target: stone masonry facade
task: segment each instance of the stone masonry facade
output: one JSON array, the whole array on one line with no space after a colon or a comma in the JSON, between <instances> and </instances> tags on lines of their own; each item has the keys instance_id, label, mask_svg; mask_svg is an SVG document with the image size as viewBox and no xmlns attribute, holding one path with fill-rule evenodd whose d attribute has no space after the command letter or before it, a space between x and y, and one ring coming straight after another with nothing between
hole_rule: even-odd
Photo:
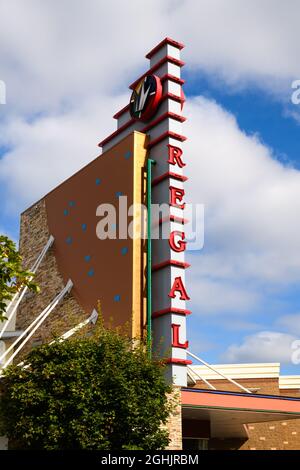
<instances>
[{"instance_id":1,"label":"stone masonry facade","mask_svg":"<svg viewBox=\"0 0 300 470\"><path fill-rule=\"evenodd\" d=\"M63 288L65 283L59 272L52 246L48 251L36 273L35 280L40 288L40 293L37 294L27 291L18 309L16 328L23 331L49 304L53 299ZM20 234L20 252L22 256L24 268L30 269L47 242L50 236L48 228L45 201L42 199L28 209L21 215ZM22 351L19 358L23 357L33 346L39 344L50 341L56 335L64 333L81 321L87 318L87 313L85 313L73 296L69 292L39 328Z\"/></svg>"},{"instance_id":2,"label":"stone masonry facade","mask_svg":"<svg viewBox=\"0 0 300 470\"><path fill-rule=\"evenodd\" d=\"M169 433L169 445L166 450L182 450L182 419L181 396L181 391L180 387L174 386L173 391L168 399L172 402L173 410L168 420L166 427Z\"/></svg>"}]
</instances>

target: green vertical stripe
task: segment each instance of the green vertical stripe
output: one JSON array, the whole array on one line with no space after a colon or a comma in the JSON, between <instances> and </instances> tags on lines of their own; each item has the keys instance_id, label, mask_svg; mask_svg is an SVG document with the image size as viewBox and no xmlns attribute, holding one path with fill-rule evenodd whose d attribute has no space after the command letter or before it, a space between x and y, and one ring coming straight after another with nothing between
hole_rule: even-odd
<instances>
[{"instance_id":1,"label":"green vertical stripe","mask_svg":"<svg viewBox=\"0 0 300 470\"><path fill-rule=\"evenodd\" d=\"M155 161L149 158L147 162L147 346L149 357L151 357L152 341L152 250L151 229L152 219L151 214L152 192L152 164L155 164Z\"/></svg>"}]
</instances>

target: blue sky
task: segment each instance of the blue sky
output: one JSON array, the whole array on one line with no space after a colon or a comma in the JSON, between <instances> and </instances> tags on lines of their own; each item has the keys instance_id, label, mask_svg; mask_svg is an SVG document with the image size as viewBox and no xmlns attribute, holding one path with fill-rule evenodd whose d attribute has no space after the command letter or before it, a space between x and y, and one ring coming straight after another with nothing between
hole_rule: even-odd
<instances>
[{"instance_id":1,"label":"blue sky","mask_svg":"<svg viewBox=\"0 0 300 470\"><path fill-rule=\"evenodd\" d=\"M147 68L146 53L163 38L169 36L187 45L181 54L187 65L183 70L187 100L184 112L189 117L184 130L188 138L186 152L189 157L187 194L191 202L205 204L205 245L203 251L187 253L192 265L187 275L193 314L188 320L191 349L210 362L282 362L282 373L299 374L299 365L291 364L292 342L300 338L300 236L300 146L299 141L300 107L290 103L292 81L300 78L299 1L290 0L288 7L278 0L252 0L246 10L240 0L171 0L146 2L135 0L129 2L93 0L63 0L59 2L28 0L25 5L18 0L0 1L1 16L0 41L0 77L7 85L7 105L0 105L0 231L18 239L19 212L98 155L97 143L115 129L113 114L129 101L128 85ZM140 13L147 10L147 30Z\"/></svg>"},{"instance_id":2,"label":"blue sky","mask_svg":"<svg viewBox=\"0 0 300 470\"><path fill-rule=\"evenodd\" d=\"M289 164L298 169L300 168L299 139L299 124L293 117L288 115L288 111L297 112L297 107L291 101L291 94L293 90L287 87L284 95L280 101L268 93L254 86L245 89L239 90L228 89L225 83L221 81L217 83L211 80L209 75L200 72L196 74L183 70L183 75L187 80L185 90L187 96L196 96L200 94L215 100L234 115L238 122L240 128L249 134L257 133L265 144L272 147L277 158L285 164Z\"/></svg>"},{"instance_id":3,"label":"blue sky","mask_svg":"<svg viewBox=\"0 0 300 470\"><path fill-rule=\"evenodd\" d=\"M286 89L286 95L277 99L265 90L260 89L256 86L235 90L227 87L223 81L211 80L208 74L190 72L187 67L183 75L186 80L185 93L188 98L201 95L215 102L235 117L240 130L250 136L255 134L263 144L271 149L273 158L278 160L282 165L291 168L300 169L300 160L299 123L289 112L298 113L299 111L291 101L291 89ZM283 286L280 282L272 288L266 285L259 303L245 315L243 311L239 317L232 315L224 309L224 317L220 317L221 307L217 315L212 315L210 311L199 311L199 304L191 302L195 315L189 318L190 341L192 346L203 345L205 357L216 363L231 357L223 353L232 345L240 345L245 337L253 337L257 332L264 331L276 333L289 331L293 328L282 328L284 323L281 319L288 316L291 321L295 321L294 328L299 334L300 310L299 279L294 282L289 282ZM240 356L241 361L264 360L272 362L280 359L273 350L264 355L261 351L249 353L248 347L243 359L242 350ZM210 245L210 240L206 238L206 243L201 253L191 257L192 263L201 263L201 256L214 251L216 247ZM281 366L282 373L289 374L299 374L299 366L285 361ZM201 328L199 328L199 319L201 319ZM192 268L189 276L193 277ZM240 285L245 288L243 280ZM212 278L215 272L210 272Z\"/></svg>"}]
</instances>

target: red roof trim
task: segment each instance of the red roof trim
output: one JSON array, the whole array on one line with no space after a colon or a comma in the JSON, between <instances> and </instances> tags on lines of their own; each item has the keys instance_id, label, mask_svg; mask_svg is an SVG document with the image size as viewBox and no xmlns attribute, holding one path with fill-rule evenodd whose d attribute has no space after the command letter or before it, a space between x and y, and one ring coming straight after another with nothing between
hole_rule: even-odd
<instances>
[{"instance_id":1,"label":"red roof trim","mask_svg":"<svg viewBox=\"0 0 300 470\"><path fill-rule=\"evenodd\" d=\"M288 397L269 395L253 394L233 392L221 391L217 390L191 389L184 388L181 393L182 401L182 405L195 406L201 406L206 408L223 409L258 412L281 413L287 413L289 417L292 414L296 414L300 417L300 399L295 397Z\"/></svg>"},{"instance_id":2,"label":"red roof trim","mask_svg":"<svg viewBox=\"0 0 300 470\"><path fill-rule=\"evenodd\" d=\"M129 110L130 105L128 104L124 107L113 116L114 119L117 119L123 114L127 111Z\"/></svg>"},{"instance_id":3,"label":"red roof trim","mask_svg":"<svg viewBox=\"0 0 300 470\"><path fill-rule=\"evenodd\" d=\"M166 113L162 115L140 131L144 133L158 124L165 119L170 118L183 122L187 119L182 116L170 112L166 112ZM101 147L107 143L119 134L121 133L133 124L133 123L137 121L133 118L130 120L98 144L99 147ZM156 139L155 139L147 145L149 149L165 138L169 136L175 139L182 141L186 140L186 137L176 133L169 131L167 131Z\"/></svg>"},{"instance_id":4,"label":"red roof trim","mask_svg":"<svg viewBox=\"0 0 300 470\"><path fill-rule=\"evenodd\" d=\"M161 99L161 102L167 99L171 99L178 102L182 104L183 103L185 102L185 99L184 99L180 96L167 92L169 93L164 94Z\"/></svg>"},{"instance_id":5,"label":"red roof trim","mask_svg":"<svg viewBox=\"0 0 300 470\"><path fill-rule=\"evenodd\" d=\"M170 220L173 222L182 223L180 224L185 224L189 223L189 220L185 218L181 218L177 216L173 215L170 215Z\"/></svg>"},{"instance_id":6,"label":"red roof trim","mask_svg":"<svg viewBox=\"0 0 300 470\"><path fill-rule=\"evenodd\" d=\"M153 140L149 142L147 148L150 149L154 146L156 145L166 138L169 137L182 142L186 140L187 138L184 136L171 131L167 131L161 135Z\"/></svg>"},{"instance_id":7,"label":"red roof trim","mask_svg":"<svg viewBox=\"0 0 300 470\"><path fill-rule=\"evenodd\" d=\"M177 179L178 180L184 182L188 180L188 177L171 172L167 172L153 180L152 182L152 186L154 186L158 184L162 181L169 178Z\"/></svg>"},{"instance_id":8,"label":"red roof trim","mask_svg":"<svg viewBox=\"0 0 300 470\"><path fill-rule=\"evenodd\" d=\"M129 86L130 89L134 89L135 87L139 82L141 80L147 75L151 75L152 74L156 71L166 62L170 62L181 67L185 65L185 62L170 56L166 56L163 58L156 64L147 71L136 80Z\"/></svg>"},{"instance_id":9,"label":"red roof trim","mask_svg":"<svg viewBox=\"0 0 300 470\"><path fill-rule=\"evenodd\" d=\"M154 127L161 122L166 119L169 118L182 122L186 121L187 118L172 112L166 112L150 123L140 131L145 133L149 130Z\"/></svg>"},{"instance_id":10,"label":"red roof trim","mask_svg":"<svg viewBox=\"0 0 300 470\"><path fill-rule=\"evenodd\" d=\"M176 358L168 358L170 359L166 359L164 362L168 364L172 364L187 365L191 365L193 362L191 360L187 360Z\"/></svg>"},{"instance_id":11,"label":"red roof trim","mask_svg":"<svg viewBox=\"0 0 300 470\"><path fill-rule=\"evenodd\" d=\"M172 266L179 267L185 269L189 268L191 266L189 263L173 260L170 259L163 262L155 265L152 267L152 271L156 271L164 268L168 266Z\"/></svg>"},{"instance_id":12,"label":"red roof trim","mask_svg":"<svg viewBox=\"0 0 300 470\"><path fill-rule=\"evenodd\" d=\"M160 225L170 221L175 223L179 223L183 225L189 223L189 220L185 218L182 218L174 215L170 215L159 219L158 223L153 223L153 226Z\"/></svg>"},{"instance_id":13,"label":"red roof trim","mask_svg":"<svg viewBox=\"0 0 300 470\"><path fill-rule=\"evenodd\" d=\"M186 309L182 309L174 308L170 307L170 308L163 309L152 313L152 317L154 318L167 314L175 314L184 315L186 316L191 314L192 313L191 311Z\"/></svg>"},{"instance_id":14,"label":"red roof trim","mask_svg":"<svg viewBox=\"0 0 300 470\"><path fill-rule=\"evenodd\" d=\"M181 50L186 46L182 43L180 43L168 37L167 37L164 39L149 52L147 54L145 57L149 59L164 46L164 45L169 44L173 46L179 48L177 49Z\"/></svg>"},{"instance_id":15,"label":"red roof trim","mask_svg":"<svg viewBox=\"0 0 300 470\"><path fill-rule=\"evenodd\" d=\"M183 85L185 82L185 80L177 77L173 75L169 74L165 74L165 75L161 77L161 82L163 83L167 80L169 80L181 85Z\"/></svg>"},{"instance_id":16,"label":"red roof trim","mask_svg":"<svg viewBox=\"0 0 300 470\"><path fill-rule=\"evenodd\" d=\"M114 132L98 144L99 147L101 147L110 141L119 134L121 133L133 124L136 120L133 118L130 120Z\"/></svg>"}]
</instances>

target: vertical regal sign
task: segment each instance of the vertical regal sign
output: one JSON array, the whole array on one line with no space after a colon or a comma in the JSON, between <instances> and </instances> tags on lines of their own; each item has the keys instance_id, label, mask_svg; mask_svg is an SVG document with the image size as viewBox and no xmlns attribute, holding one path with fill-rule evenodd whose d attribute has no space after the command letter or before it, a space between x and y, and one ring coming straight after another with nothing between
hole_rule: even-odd
<instances>
[{"instance_id":1,"label":"vertical regal sign","mask_svg":"<svg viewBox=\"0 0 300 470\"><path fill-rule=\"evenodd\" d=\"M164 210L157 218L152 220L152 320L153 350L166 358L168 380L176 385L187 386L187 364L192 363L185 357L188 344L186 336L186 316L191 313L186 307L189 296L185 281L185 269L189 267L185 260L185 251L186 247L184 210L185 206L185 193L184 184L187 179L184 175L184 169L186 165L183 143L186 139L182 133L182 123L186 120L182 113L185 99L182 88L181 69L184 64L181 60L180 54L184 45L167 37L145 56L150 60L150 69L131 85L132 93L129 104L114 116L118 121L118 130L99 144L105 152L133 131L138 131L148 135L148 157L155 161L152 171L152 204L164 206Z\"/></svg>"}]
</instances>

